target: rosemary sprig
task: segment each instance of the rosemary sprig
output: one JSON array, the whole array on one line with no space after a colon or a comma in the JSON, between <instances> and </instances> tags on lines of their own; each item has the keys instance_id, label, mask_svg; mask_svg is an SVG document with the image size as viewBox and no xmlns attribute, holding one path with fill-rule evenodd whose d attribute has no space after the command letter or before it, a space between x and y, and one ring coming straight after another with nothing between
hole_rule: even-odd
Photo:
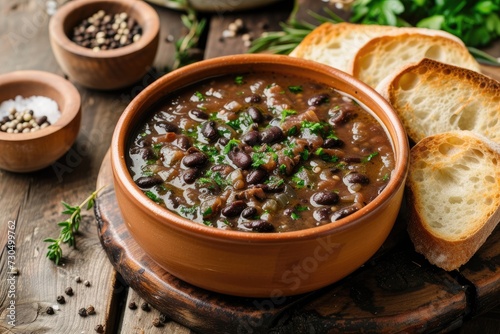
<instances>
[{"instance_id":1,"label":"rosemary sprig","mask_svg":"<svg viewBox=\"0 0 500 334\"><path fill-rule=\"evenodd\" d=\"M90 209L94 206L97 195L104 187L102 187L94 192L79 205L73 206L63 201L62 202L64 209L61 214L71 215L66 220L58 223L58 225L62 227L58 238L48 238L43 241L50 243L48 247L48 251L46 255L50 260L54 261L57 266L62 258L63 252L61 246L64 242L73 247L77 246L75 236L79 229L81 218L81 211L86 205L86 210Z\"/></svg>"},{"instance_id":2,"label":"rosemary sprig","mask_svg":"<svg viewBox=\"0 0 500 334\"><path fill-rule=\"evenodd\" d=\"M189 4L187 0L172 0L171 3L174 3L178 9L185 11L185 14L181 15L181 20L183 24L188 30L187 34L180 38L175 43L175 47L176 51L174 63L171 70L173 70L194 62L191 58L190 50L197 47L201 36L205 29L207 23L205 18L199 19L198 15L194 9Z\"/></svg>"}]
</instances>

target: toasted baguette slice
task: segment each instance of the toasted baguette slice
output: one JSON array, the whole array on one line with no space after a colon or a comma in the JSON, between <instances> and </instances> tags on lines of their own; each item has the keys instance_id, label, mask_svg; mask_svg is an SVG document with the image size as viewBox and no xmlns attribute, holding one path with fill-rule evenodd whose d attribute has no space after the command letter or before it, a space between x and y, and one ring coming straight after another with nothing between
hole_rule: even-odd
<instances>
[{"instance_id":1,"label":"toasted baguette slice","mask_svg":"<svg viewBox=\"0 0 500 334\"><path fill-rule=\"evenodd\" d=\"M454 131L426 137L412 148L410 155L410 166L406 186L406 192L410 218L408 224L408 232L417 252L423 254L431 263L448 271L457 269L471 258L495 228L500 219L500 147L486 138L468 131Z\"/></svg>"},{"instance_id":2,"label":"toasted baguette slice","mask_svg":"<svg viewBox=\"0 0 500 334\"><path fill-rule=\"evenodd\" d=\"M352 75L374 88L385 78L395 72L398 72L403 67L409 64L418 62L424 58L430 58L445 63L454 65L475 71L480 73L480 66L464 45L441 35L433 35L423 34L419 32L413 32L394 35L387 35L373 38L363 45L356 54L353 59L351 71Z\"/></svg>"},{"instance_id":3,"label":"toasted baguette slice","mask_svg":"<svg viewBox=\"0 0 500 334\"><path fill-rule=\"evenodd\" d=\"M392 76L386 79L375 89L390 102L399 115L411 140L416 143L429 135L456 130L469 130L483 135L500 144L500 82L476 72L428 59L424 59L418 63L408 66Z\"/></svg>"},{"instance_id":4,"label":"toasted baguette slice","mask_svg":"<svg viewBox=\"0 0 500 334\"><path fill-rule=\"evenodd\" d=\"M399 28L390 26L370 25L346 23L323 23L306 36L303 40L290 54L290 56L316 61L336 68L352 74L352 62L356 54L361 47L372 38L378 37L386 35L407 33L412 32L417 32L434 36L436 35L448 38L458 43L463 45L462 41L454 35L441 31L422 28Z\"/></svg>"}]
</instances>

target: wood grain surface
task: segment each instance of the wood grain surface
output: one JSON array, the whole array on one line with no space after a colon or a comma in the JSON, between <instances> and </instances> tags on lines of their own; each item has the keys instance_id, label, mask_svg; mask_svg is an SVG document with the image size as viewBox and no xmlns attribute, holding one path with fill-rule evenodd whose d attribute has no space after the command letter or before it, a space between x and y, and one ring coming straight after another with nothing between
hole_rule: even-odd
<instances>
[{"instance_id":1,"label":"wood grain surface","mask_svg":"<svg viewBox=\"0 0 500 334\"><path fill-rule=\"evenodd\" d=\"M95 333L95 325L102 324L107 333L191 333L191 330L172 320L162 327L153 327L153 320L161 315L158 310L143 311L140 307L143 300L113 268L99 240L96 223L92 212L85 211L76 249L64 248L63 265L57 266L45 258L47 244L42 241L59 233L57 222L63 220L61 199L76 205L93 191L117 120L129 101L145 87L166 71L173 64L174 48L171 40L176 40L186 32L180 20L180 12L155 6L161 20L160 45L153 69L138 83L121 91L101 92L78 87L82 100L82 127L76 142L70 151L55 164L41 171L27 174L18 174L0 171L0 322L0 333ZM430 326L437 326L442 331L454 331L462 333L500 333L500 312L498 287L491 275L499 265L499 256L494 247L484 251L478 261L474 260L461 273L460 278L440 274L427 291L430 295L426 297L415 292L404 300L396 298L393 290L405 282L415 269L430 273L436 270L420 258L402 274L397 267L389 265L374 268L375 272L390 271L394 273L395 281L382 281L387 288L383 293L371 296L364 290L378 284L377 276L367 277L369 265L361 270L359 278L350 282L349 293L332 287L325 290L321 298L302 303L300 312L292 308L286 317L280 318L273 324L275 332L288 333L303 333L324 332L322 325L329 323L347 307L358 307L358 312L353 319L346 318L339 328L347 328L352 320L367 319L378 311L378 301L383 299L386 303L384 324L402 320L390 313L397 311L399 305L414 305L421 298L435 296L450 315L456 311L455 322L443 324L442 319L432 317L436 310L431 304L422 306L422 311L429 316L429 327L414 328L407 324L414 332L430 332ZM64 76L51 51L48 36L47 0L8 0L0 2L0 73L30 69L47 71ZM242 13L216 13L208 17L209 24L202 53L206 59L226 54L247 52L241 38L221 40L222 32L233 19L241 17L257 34L266 27L270 30L278 29L278 23L287 17L291 9L289 0L272 6ZM6 284L9 275L7 241L10 221L15 222L15 264L20 273L15 277L16 327L8 325L10 284ZM306 12L307 8L319 9L325 2L300 0L302 6L298 17L311 19ZM96 314L82 319L77 313L80 307L95 306ZM56 299L70 285L76 293L71 297L66 295L66 304L58 305ZM500 58L500 42L487 49L493 55ZM486 73L500 78L499 69L487 68ZM46 306L58 306L54 316L45 312ZM88 287L75 281L76 275L92 284ZM364 325L366 331L376 331L368 320ZM134 300L139 309L131 310L126 306ZM494 238L487 241L498 245L498 228ZM460 307L464 302L472 306L465 310ZM65 1L57 0L59 6ZM422 279L424 285L430 284ZM198 320L186 318L191 322Z\"/></svg>"}]
</instances>

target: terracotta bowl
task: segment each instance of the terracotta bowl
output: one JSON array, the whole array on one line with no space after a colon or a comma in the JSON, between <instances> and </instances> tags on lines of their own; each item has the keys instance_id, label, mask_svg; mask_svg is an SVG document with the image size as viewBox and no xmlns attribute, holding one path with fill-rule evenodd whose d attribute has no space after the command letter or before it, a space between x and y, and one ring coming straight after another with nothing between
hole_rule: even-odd
<instances>
[{"instance_id":1,"label":"terracotta bowl","mask_svg":"<svg viewBox=\"0 0 500 334\"><path fill-rule=\"evenodd\" d=\"M50 40L53 52L60 66L70 79L86 87L101 90L112 90L129 86L138 81L146 73L153 62L157 51L159 34L159 18L155 10L145 2L136 0L87 0L83 1L71 1L62 6L51 19L49 25ZM91 16L99 10L103 10L110 14L125 12L141 26L143 31L142 36L138 41L120 48L96 52L91 49L81 46L70 40L73 29L83 20Z\"/></svg>"},{"instance_id":2,"label":"terracotta bowl","mask_svg":"<svg viewBox=\"0 0 500 334\"><path fill-rule=\"evenodd\" d=\"M404 183L407 174L409 148L406 134L396 114L388 103L371 88L341 71L313 62L285 56L267 55L236 55L207 60L179 69L161 78L147 88L130 103L119 120L112 139L111 155L115 192L126 225L134 239L149 256L173 275L194 285L217 292L240 296L277 298L281 296L298 294L321 288L339 280L360 267L379 249L393 226L401 204ZM341 220L321 226L294 232L260 234L218 229L195 223L176 215L154 203L135 185L126 165L127 150L131 135L155 103L171 92L206 78L229 74L250 72L268 71L305 77L331 86L353 96L370 108L385 126L392 141L395 154L396 166L390 181L377 198L360 210Z\"/></svg>"},{"instance_id":3,"label":"terracotta bowl","mask_svg":"<svg viewBox=\"0 0 500 334\"><path fill-rule=\"evenodd\" d=\"M4 132L0 132L0 168L6 170L14 172L30 172L44 168L50 165L67 152L74 142L80 129L81 111L81 102L80 95L77 90L70 82L59 76L51 73L39 71L18 71L0 75L0 103L4 101L14 99L18 96L26 98L33 96L45 96L55 101L58 105L61 115L55 123L36 132L11 134Z\"/></svg>"}]
</instances>

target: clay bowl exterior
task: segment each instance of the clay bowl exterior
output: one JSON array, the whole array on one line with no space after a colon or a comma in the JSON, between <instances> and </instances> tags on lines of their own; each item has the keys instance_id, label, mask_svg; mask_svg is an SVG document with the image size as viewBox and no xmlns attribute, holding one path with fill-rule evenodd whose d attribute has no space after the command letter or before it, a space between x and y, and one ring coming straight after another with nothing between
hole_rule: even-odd
<instances>
[{"instance_id":1,"label":"clay bowl exterior","mask_svg":"<svg viewBox=\"0 0 500 334\"><path fill-rule=\"evenodd\" d=\"M88 88L103 90L113 90L129 86L138 81L146 74L154 60L158 48L159 30L159 17L155 10L145 2L137 0L87 0L83 1L71 1L62 6L51 19L49 25L49 30L51 46L58 63L71 80ZM125 12L141 26L143 31L142 37L138 41L126 46L111 50L104 50L97 52L79 45L70 40L73 28L83 21L100 10L104 10L110 14Z\"/></svg>"},{"instance_id":2,"label":"clay bowl exterior","mask_svg":"<svg viewBox=\"0 0 500 334\"><path fill-rule=\"evenodd\" d=\"M379 249L393 226L401 204L404 183L407 173L409 148L406 134L396 114L389 104L371 88L341 71L313 62L287 56L265 55L237 55L206 60L180 69L161 78L147 88L131 102L118 121L112 140L111 155L115 192L126 225L134 239L147 254L170 273L187 282L212 291L239 296L277 298L286 295L293 295L315 290L335 282L357 269ZM156 102L169 93L208 77L249 72L268 71L305 77L329 85L353 96L370 108L385 126L392 140L396 163L390 182L376 199L354 214L333 223L300 231L280 233L252 233L222 230L194 223L168 211L147 198L134 183L127 168L126 161L128 143L132 132Z\"/></svg>"},{"instance_id":3,"label":"clay bowl exterior","mask_svg":"<svg viewBox=\"0 0 500 334\"><path fill-rule=\"evenodd\" d=\"M25 133L11 134L4 132L0 132L0 168L11 172L32 172L49 166L68 151L73 144L79 132L81 119L81 98L77 90L70 82L59 76L51 73L39 71L17 71L0 75L0 102L12 99L19 95L25 98L33 96L45 96L55 101L58 105L61 115L55 123L45 128L32 133Z\"/></svg>"}]
</instances>

